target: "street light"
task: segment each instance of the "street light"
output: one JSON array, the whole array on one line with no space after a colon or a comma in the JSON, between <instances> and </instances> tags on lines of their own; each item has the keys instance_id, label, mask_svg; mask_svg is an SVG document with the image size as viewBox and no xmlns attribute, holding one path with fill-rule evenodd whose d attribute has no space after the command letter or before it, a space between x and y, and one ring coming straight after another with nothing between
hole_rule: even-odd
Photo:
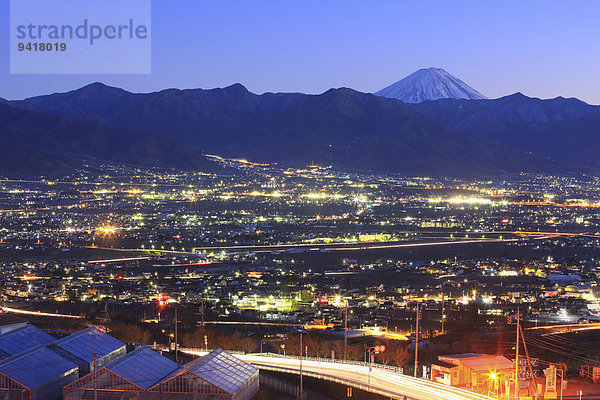
<instances>
[{"instance_id":1,"label":"street light","mask_svg":"<svg viewBox=\"0 0 600 400\"><path fill-rule=\"evenodd\" d=\"M284 358L286 355L285 349L285 345L283 342L280 346L283 351Z\"/></svg>"},{"instance_id":2,"label":"street light","mask_svg":"<svg viewBox=\"0 0 600 400\"><path fill-rule=\"evenodd\" d=\"M368 381L368 385L370 388L370 383L371 373L374 356L376 354L378 354L385 351L385 345L377 345L379 346L374 346L367 349L367 353L369 357L369 370Z\"/></svg>"},{"instance_id":3,"label":"street light","mask_svg":"<svg viewBox=\"0 0 600 400\"><path fill-rule=\"evenodd\" d=\"M495 372L491 372L489 376L490 377L491 385L493 389L493 393L497 396L498 378L497 374ZM488 397L491 391L488 385L488 395ZM490 385L490 382L487 384Z\"/></svg>"}]
</instances>

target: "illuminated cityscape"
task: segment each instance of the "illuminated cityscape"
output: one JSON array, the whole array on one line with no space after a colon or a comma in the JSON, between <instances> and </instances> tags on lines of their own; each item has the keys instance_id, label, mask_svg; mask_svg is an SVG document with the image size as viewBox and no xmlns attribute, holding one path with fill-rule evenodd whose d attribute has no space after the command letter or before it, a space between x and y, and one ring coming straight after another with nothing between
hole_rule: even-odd
<instances>
[{"instance_id":1,"label":"illuminated cityscape","mask_svg":"<svg viewBox=\"0 0 600 400\"><path fill-rule=\"evenodd\" d=\"M0 70L0 397L4 400L483 400L600 400L600 111L599 2L451 1L282 1L32 0L0 1L4 24Z\"/></svg>"},{"instance_id":2,"label":"illuminated cityscape","mask_svg":"<svg viewBox=\"0 0 600 400\"><path fill-rule=\"evenodd\" d=\"M412 375L417 307L422 318L420 330L421 373L433 378L437 355L449 353L501 354L513 359L515 346L509 322L519 312L528 330L526 342L532 357L560 363L576 341L548 342L544 335L566 329L572 335L594 338L600 328L600 306L597 279L600 268L598 255L600 216L597 179L522 174L499 180L476 180L345 173L317 166L294 169L220 158L228 173L191 173L108 167L92 173L83 170L52 180L2 180L0 201L3 309L24 317L38 316L51 328L59 320L73 328L88 323L106 326L124 341L174 343L173 309L180 311L179 345L188 348L221 347L237 351L298 354L298 334L306 335L307 356L363 360L366 346L386 344L389 350L373 357L378 363L395 366ZM569 368L588 364L588 353L569 353Z\"/></svg>"}]
</instances>

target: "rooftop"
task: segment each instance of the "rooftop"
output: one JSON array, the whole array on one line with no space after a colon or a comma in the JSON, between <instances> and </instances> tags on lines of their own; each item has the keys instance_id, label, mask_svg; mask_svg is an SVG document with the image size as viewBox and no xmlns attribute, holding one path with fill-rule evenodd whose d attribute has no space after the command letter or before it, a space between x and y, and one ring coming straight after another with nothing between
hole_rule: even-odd
<instances>
[{"instance_id":1,"label":"rooftop","mask_svg":"<svg viewBox=\"0 0 600 400\"><path fill-rule=\"evenodd\" d=\"M91 327L72 334L52 344L72 354L85 362L94 363L94 353L98 357L103 357L125 346L125 344L118 340L94 327Z\"/></svg>"},{"instance_id":2,"label":"rooftop","mask_svg":"<svg viewBox=\"0 0 600 400\"><path fill-rule=\"evenodd\" d=\"M45 347L38 347L19 354L4 360L0 362L0 372L13 380L30 389L33 389L59 377L78 370L78 366Z\"/></svg>"},{"instance_id":3,"label":"rooftop","mask_svg":"<svg viewBox=\"0 0 600 400\"><path fill-rule=\"evenodd\" d=\"M478 371L492 371L506 369L510 369L514 368L514 363L510 360L505 357L501 356L486 356L488 357L483 357L466 359L461 361L463 365L464 365L471 369Z\"/></svg>"},{"instance_id":4,"label":"rooftop","mask_svg":"<svg viewBox=\"0 0 600 400\"><path fill-rule=\"evenodd\" d=\"M438 360L430 362L433 365L437 365L446 368L453 368L459 366L457 365L449 362Z\"/></svg>"},{"instance_id":5,"label":"rooftop","mask_svg":"<svg viewBox=\"0 0 600 400\"><path fill-rule=\"evenodd\" d=\"M8 332L4 334L0 335L0 353L3 353L8 356L15 355L27 350L40 346L46 346L56 341L56 338L31 325L27 325Z\"/></svg>"},{"instance_id":6,"label":"rooftop","mask_svg":"<svg viewBox=\"0 0 600 400\"><path fill-rule=\"evenodd\" d=\"M216 349L207 355L192 361L185 365L180 372L188 371L196 375L202 379L223 390L228 393L233 394L259 370L257 368L243 361L221 349Z\"/></svg>"},{"instance_id":7,"label":"rooftop","mask_svg":"<svg viewBox=\"0 0 600 400\"><path fill-rule=\"evenodd\" d=\"M469 358L486 357L490 356L485 354L468 353L464 353L462 354L446 355L440 356L438 357L443 358L462 359Z\"/></svg>"},{"instance_id":8,"label":"rooftop","mask_svg":"<svg viewBox=\"0 0 600 400\"><path fill-rule=\"evenodd\" d=\"M150 349L146 347L141 347L127 355L108 364L104 368L108 370L145 390L158 383L160 380L179 368L178 364Z\"/></svg>"}]
</instances>

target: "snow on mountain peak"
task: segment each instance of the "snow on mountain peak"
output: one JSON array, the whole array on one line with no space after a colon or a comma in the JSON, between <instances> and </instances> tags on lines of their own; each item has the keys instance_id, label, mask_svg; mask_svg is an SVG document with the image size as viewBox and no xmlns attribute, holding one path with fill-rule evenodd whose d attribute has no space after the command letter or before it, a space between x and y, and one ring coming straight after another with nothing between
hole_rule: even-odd
<instances>
[{"instance_id":1,"label":"snow on mountain peak","mask_svg":"<svg viewBox=\"0 0 600 400\"><path fill-rule=\"evenodd\" d=\"M486 97L459 79L450 74L441 68L429 68L418 70L401 80L375 93L379 96L398 99L406 103L419 103L428 100L434 100L446 98L465 99L486 99Z\"/></svg>"}]
</instances>

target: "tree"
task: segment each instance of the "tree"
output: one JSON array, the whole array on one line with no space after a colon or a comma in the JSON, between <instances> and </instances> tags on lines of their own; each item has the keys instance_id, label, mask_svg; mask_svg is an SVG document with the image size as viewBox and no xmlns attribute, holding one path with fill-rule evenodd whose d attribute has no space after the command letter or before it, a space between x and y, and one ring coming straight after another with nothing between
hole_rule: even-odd
<instances>
[{"instance_id":1,"label":"tree","mask_svg":"<svg viewBox=\"0 0 600 400\"><path fill-rule=\"evenodd\" d=\"M237 331L230 337L230 341L233 350L238 350L243 351L247 353L255 351L256 345L255 340L243 334L239 331Z\"/></svg>"},{"instance_id":2,"label":"tree","mask_svg":"<svg viewBox=\"0 0 600 400\"><path fill-rule=\"evenodd\" d=\"M332 349L335 353L335 357L338 359L343 359L344 357L344 343L343 339L341 340L337 340L333 343L332 344Z\"/></svg>"},{"instance_id":3,"label":"tree","mask_svg":"<svg viewBox=\"0 0 600 400\"><path fill-rule=\"evenodd\" d=\"M393 355L396 350L398 346L397 344L391 342L387 344L383 343L378 343L378 346L379 345L383 344L385 347L385 351L380 353L376 356L376 361L378 360L381 364L389 365L392 360L393 362Z\"/></svg>"},{"instance_id":4,"label":"tree","mask_svg":"<svg viewBox=\"0 0 600 400\"><path fill-rule=\"evenodd\" d=\"M219 343L217 343L212 339L221 336L206 328L198 327L193 332L189 332L182 335L182 343L184 346L191 347L204 348L205 344L204 336L206 335L209 343L209 347L214 348L219 347Z\"/></svg>"},{"instance_id":5,"label":"tree","mask_svg":"<svg viewBox=\"0 0 600 400\"><path fill-rule=\"evenodd\" d=\"M411 358L411 354L408 349L408 347L403 345L399 345L394 348L391 353L391 357L395 364L399 367L403 367L406 362Z\"/></svg>"},{"instance_id":6,"label":"tree","mask_svg":"<svg viewBox=\"0 0 600 400\"><path fill-rule=\"evenodd\" d=\"M361 344L355 344L351 345L348 345L347 348L348 355L348 359L352 360L363 361L364 359L364 352L365 354L364 346Z\"/></svg>"},{"instance_id":7,"label":"tree","mask_svg":"<svg viewBox=\"0 0 600 400\"><path fill-rule=\"evenodd\" d=\"M114 323L110 325L110 333L115 337L125 341L148 344L151 340L151 336L150 331L144 328L137 324L129 323Z\"/></svg>"},{"instance_id":8,"label":"tree","mask_svg":"<svg viewBox=\"0 0 600 400\"><path fill-rule=\"evenodd\" d=\"M300 353L300 334L298 333L293 333L289 335L288 336L286 343L286 350L287 354L292 355L299 355ZM304 335L303 340L305 339L306 335ZM304 352L302 349L303 354L304 356Z\"/></svg>"},{"instance_id":9,"label":"tree","mask_svg":"<svg viewBox=\"0 0 600 400\"><path fill-rule=\"evenodd\" d=\"M315 336L317 335L310 333L305 336L304 341L304 346L308 346L308 354L309 356L318 357L321 355L321 351L322 343L321 339Z\"/></svg>"}]
</instances>

